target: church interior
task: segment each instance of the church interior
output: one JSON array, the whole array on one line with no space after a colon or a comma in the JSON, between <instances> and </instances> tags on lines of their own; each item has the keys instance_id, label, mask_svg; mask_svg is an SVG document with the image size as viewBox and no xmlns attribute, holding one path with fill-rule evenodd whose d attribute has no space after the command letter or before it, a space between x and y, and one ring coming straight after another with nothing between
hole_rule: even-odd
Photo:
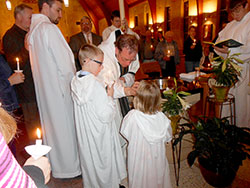
<instances>
[{"instance_id":1,"label":"church interior","mask_svg":"<svg viewBox=\"0 0 250 188\"><path fill-rule=\"evenodd\" d=\"M186 91L194 90L194 96L189 98L193 103L188 112L191 119L195 122L197 116L205 115L218 117L216 103L209 108L210 103L209 98L209 87L207 81L199 80L195 77L191 82L179 81L181 77L186 71L185 65L184 42L188 36L190 26L196 26L196 39L200 41L203 46L205 42L213 42L223 28L223 24L233 20L232 16L228 13L229 5L229 0L68 0L64 0L62 16L58 26L67 42L69 42L71 36L81 31L80 24L82 16L88 16L92 22L92 32L101 36L105 28L111 25L111 13L115 10L119 10L119 5L120 1L124 2L125 17L129 27L142 38L146 38L146 32L151 30L152 38L159 34L164 35L168 31L173 31L173 40L177 43L180 57L180 61L176 66L176 77L181 86ZM173 149L170 142L167 145L166 156L169 161L171 182L173 187L188 188L208 188L213 187L206 182L201 174L197 160L191 168L187 165L187 154L192 150L192 146L188 141L184 140L182 144L181 153L177 162L173 160ZM12 26L15 21L14 16L14 8L21 3L26 4L32 8L34 14L39 12L37 4L38 0L0 0L0 42L6 31ZM156 79L160 84L160 88L165 82L164 90L168 86L174 83L174 77L164 77L160 66L157 61L144 63L140 59L140 68L135 76L136 80L151 79ZM19 135L16 139L17 147L17 160L22 165L29 156L23 148L31 143L27 138L27 131L24 124L21 120L18 122ZM246 159L240 167L232 184L227 187L234 188L250 188L250 160ZM82 177L79 176L71 179L59 179L51 177L47 187L60 188L82 188ZM200 70L195 70L195 76L200 75ZM230 101L230 107L235 102ZM123 183L127 188L127 182ZM231 114L233 120L235 115ZM248 0L248 4L250 5L250 0ZM219 106L223 106L222 102Z\"/></svg>"}]
</instances>

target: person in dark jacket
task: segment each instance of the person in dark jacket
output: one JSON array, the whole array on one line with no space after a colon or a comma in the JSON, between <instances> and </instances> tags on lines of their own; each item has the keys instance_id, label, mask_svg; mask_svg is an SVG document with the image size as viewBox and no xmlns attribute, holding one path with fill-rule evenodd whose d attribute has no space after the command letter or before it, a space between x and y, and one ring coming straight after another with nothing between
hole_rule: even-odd
<instances>
[{"instance_id":1,"label":"person in dark jacket","mask_svg":"<svg viewBox=\"0 0 250 188\"><path fill-rule=\"evenodd\" d=\"M194 26L190 26L189 31L189 35L187 38L184 43L184 49L183 53L185 54L185 63L186 73L191 72L195 70L195 67L199 67L200 60L202 56L202 47L200 41L196 38L196 27Z\"/></svg>"}]
</instances>

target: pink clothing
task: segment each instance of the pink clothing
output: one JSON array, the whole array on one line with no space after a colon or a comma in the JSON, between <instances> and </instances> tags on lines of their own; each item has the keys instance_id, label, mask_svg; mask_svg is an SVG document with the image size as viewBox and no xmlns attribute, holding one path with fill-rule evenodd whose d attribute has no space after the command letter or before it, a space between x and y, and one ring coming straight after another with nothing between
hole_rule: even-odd
<instances>
[{"instance_id":1,"label":"pink clothing","mask_svg":"<svg viewBox=\"0 0 250 188\"><path fill-rule=\"evenodd\" d=\"M9 149L1 133L0 134L0 187L9 188L15 187L22 188L36 188L36 186L32 179L25 173L16 160Z\"/></svg>"}]
</instances>

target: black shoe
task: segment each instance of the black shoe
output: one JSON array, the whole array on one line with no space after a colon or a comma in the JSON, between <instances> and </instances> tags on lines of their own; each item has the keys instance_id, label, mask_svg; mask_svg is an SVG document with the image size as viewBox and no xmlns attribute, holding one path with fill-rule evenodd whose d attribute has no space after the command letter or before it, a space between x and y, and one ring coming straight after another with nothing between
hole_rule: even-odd
<instances>
[{"instance_id":1,"label":"black shoe","mask_svg":"<svg viewBox=\"0 0 250 188\"><path fill-rule=\"evenodd\" d=\"M124 186L119 184L119 188L127 188Z\"/></svg>"}]
</instances>

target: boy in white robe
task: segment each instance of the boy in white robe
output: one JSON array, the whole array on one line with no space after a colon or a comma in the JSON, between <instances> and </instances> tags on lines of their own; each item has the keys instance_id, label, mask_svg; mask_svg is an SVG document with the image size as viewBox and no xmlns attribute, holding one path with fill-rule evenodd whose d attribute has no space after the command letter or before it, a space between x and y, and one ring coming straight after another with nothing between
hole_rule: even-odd
<instances>
[{"instance_id":1,"label":"boy in white robe","mask_svg":"<svg viewBox=\"0 0 250 188\"><path fill-rule=\"evenodd\" d=\"M128 174L129 188L171 188L169 165L166 156L165 143L170 141L172 138L172 130L170 120L160 111L161 105L161 94L158 86L154 82L146 81L141 81L134 100L134 105L135 109L130 111L124 118L121 128L121 134L128 140Z\"/></svg>"},{"instance_id":2,"label":"boy in white robe","mask_svg":"<svg viewBox=\"0 0 250 188\"><path fill-rule=\"evenodd\" d=\"M79 58L82 68L72 80L71 84L72 96L74 103L74 110L75 116L77 137L78 141L81 166L84 188L118 188L120 181L126 177L126 173L125 162L122 153L114 119L116 112L115 103L113 99L113 91L114 93L113 84L110 88L108 85L106 90L103 83L96 77L104 66L102 66L103 58L103 52L98 48L92 45L87 44L82 47L79 52Z\"/></svg>"}]
</instances>

